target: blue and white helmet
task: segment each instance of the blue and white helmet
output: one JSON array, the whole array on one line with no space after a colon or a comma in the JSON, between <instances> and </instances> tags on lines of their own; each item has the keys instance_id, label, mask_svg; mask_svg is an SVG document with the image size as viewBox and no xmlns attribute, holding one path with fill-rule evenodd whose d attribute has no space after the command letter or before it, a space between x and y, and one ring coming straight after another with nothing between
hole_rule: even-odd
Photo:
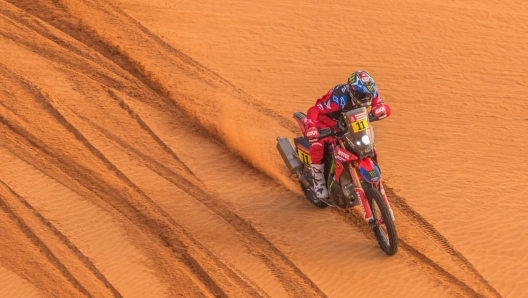
<instances>
[{"instance_id":1,"label":"blue and white helmet","mask_svg":"<svg viewBox=\"0 0 528 298\"><path fill-rule=\"evenodd\" d=\"M349 94L355 105L359 107L367 107L371 105L372 99L376 97L378 92L377 88L373 79L367 71L357 70L348 78Z\"/></svg>"}]
</instances>

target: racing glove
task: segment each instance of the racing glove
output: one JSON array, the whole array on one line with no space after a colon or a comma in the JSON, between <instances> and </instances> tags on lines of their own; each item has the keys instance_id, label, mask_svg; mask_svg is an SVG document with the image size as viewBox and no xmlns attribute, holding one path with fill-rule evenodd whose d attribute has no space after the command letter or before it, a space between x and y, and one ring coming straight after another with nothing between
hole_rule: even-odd
<instances>
[{"instance_id":1,"label":"racing glove","mask_svg":"<svg viewBox=\"0 0 528 298\"><path fill-rule=\"evenodd\" d=\"M312 143L317 141L320 134L317 128L318 127L311 127L307 129L306 134L307 137L309 142Z\"/></svg>"},{"instance_id":2,"label":"racing glove","mask_svg":"<svg viewBox=\"0 0 528 298\"><path fill-rule=\"evenodd\" d=\"M388 116L387 115L387 114L385 106L381 105L383 106L378 107L374 107L371 111L371 114L376 117L380 120Z\"/></svg>"}]
</instances>

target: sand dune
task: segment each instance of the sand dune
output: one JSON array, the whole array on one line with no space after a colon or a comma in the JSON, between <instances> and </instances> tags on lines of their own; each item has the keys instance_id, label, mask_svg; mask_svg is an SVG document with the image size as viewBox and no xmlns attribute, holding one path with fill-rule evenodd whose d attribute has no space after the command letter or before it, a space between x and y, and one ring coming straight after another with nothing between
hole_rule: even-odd
<instances>
[{"instance_id":1,"label":"sand dune","mask_svg":"<svg viewBox=\"0 0 528 298\"><path fill-rule=\"evenodd\" d=\"M0 0L0 297L369 297L373 295L392 297L522 297L528 295L527 227L527 146L526 81L528 15L522 12L522 2L392 1L344 5L335 3L218 1L60 0ZM389 119L376 123L377 145L400 240L400 252L389 258L378 248L375 238L357 211L317 210L305 200L274 149L276 136L292 137L299 133L290 114L308 109L318 97L358 68L369 69L394 112Z\"/></svg>"}]
</instances>

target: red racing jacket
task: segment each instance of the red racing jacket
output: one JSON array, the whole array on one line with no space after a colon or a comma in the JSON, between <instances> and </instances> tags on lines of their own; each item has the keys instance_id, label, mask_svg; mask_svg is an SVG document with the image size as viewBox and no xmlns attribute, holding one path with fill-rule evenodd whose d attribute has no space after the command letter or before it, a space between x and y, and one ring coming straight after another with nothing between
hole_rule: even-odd
<instances>
[{"instance_id":1,"label":"red racing jacket","mask_svg":"<svg viewBox=\"0 0 528 298\"><path fill-rule=\"evenodd\" d=\"M323 96L316 101L316 104L307 111L307 116L308 120L307 127L317 127L318 122L333 128L335 126L340 115L346 112L356 108L355 105L351 99L348 90L348 84L340 84L331 89ZM389 106L385 104L377 92L376 95L372 100L371 106L371 112L381 119L390 116L391 112Z\"/></svg>"}]
</instances>

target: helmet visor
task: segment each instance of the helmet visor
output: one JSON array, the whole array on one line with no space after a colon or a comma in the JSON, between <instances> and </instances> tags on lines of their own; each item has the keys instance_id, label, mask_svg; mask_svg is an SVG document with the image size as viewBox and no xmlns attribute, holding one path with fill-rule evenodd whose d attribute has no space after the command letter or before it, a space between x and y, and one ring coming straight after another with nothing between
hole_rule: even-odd
<instances>
[{"instance_id":1,"label":"helmet visor","mask_svg":"<svg viewBox=\"0 0 528 298\"><path fill-rule=\"evenodd\" d=\"M370 103L372 99L372 94L370 93L364 93L359 91L353 90L351 90L351 94L357 102L363 105L364 104L370 104Z\"/></svg>"}]
</instances>

